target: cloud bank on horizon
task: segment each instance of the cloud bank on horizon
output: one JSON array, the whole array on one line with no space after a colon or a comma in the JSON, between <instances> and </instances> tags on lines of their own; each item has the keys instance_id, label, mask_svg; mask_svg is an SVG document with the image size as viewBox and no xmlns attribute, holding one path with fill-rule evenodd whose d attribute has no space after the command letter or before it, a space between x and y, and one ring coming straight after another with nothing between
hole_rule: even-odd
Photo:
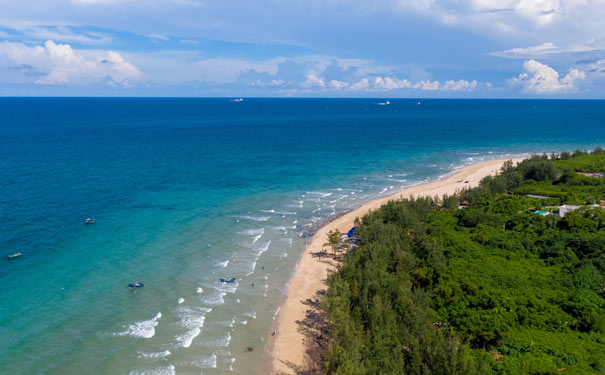
<instances>
[{"instance_id":1,"label":"cloud bank on horizon","mask_svg":"<svg viewBox=\"0 0 605 375\"><path fill-rule=\"evenodd\" d=\"M605 0L378 0L371 2L355 0L312 0L287 2L275 0L244 1L240 0L175 0L171 2L150 0L4 0L0 14L0 95L217 96L449 97L544 97L605 98L605 92Z\"/></svg>"}]
</instances>

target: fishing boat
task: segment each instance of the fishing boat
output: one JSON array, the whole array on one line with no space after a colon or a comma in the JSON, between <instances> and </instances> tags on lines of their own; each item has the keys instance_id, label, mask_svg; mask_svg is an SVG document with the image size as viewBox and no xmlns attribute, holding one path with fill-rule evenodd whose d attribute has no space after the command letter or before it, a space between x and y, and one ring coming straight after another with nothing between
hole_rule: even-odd
<instances>
[{"instance_id":1,"label":"fishing boat","mask_svg":"<svg viewBox=\"0 0 605 375\"><path fill-rule=\"evenodd\" d=\"M91 224L95 224L95 222L96 222L94 218L88 218L85 220L85 224L87 225Z\"/></svg>"},{"instance_id":2,"label":"fishing boat","mask_svg":"<svg viewBox=\"0 0 605 375\"><path fill-rule=\"evenodd\" d=\"M14 259L22 256L23 255L19 252L13 254L9 254L7 257L10 261L10 259Z\"/></svg>"},{"instance_id":3,"label":"fishing boat","mask_svg":"<svg viewBox=\"0 0 605 375\"><path fill-rule=\"evenodd\" d=\"M128 288L140 288L144 286L145 285L141 282L135 282L137 283L132 283L128 284Z\"/></svg>"},{"instance_id":4,"label":"fishing boat","mask_svg":"<svg viewBox=\"0 0 605 375\"><path fill-rule=\"evenodd\" d=\"M231 283L235 282L236 279L234 278L220 278L219 281L225 283Z\"/></svg>"}]
</instances>

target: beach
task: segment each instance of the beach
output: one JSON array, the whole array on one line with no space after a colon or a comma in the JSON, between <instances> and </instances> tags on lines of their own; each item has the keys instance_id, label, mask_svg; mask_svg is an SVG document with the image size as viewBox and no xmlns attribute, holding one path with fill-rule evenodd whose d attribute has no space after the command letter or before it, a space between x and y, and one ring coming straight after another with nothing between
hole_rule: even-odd
<instances>
[{"instance_id":1,"label":"beach","mask_svg":"<svg viewBox=\"0 0 605 375\"><path fill-rule=\"evenodd\" d=\"M356 218L360 218L383 205L388 201L411 197L451 195L464 188L477 186L483 177L496 174L506 160L494 160L475 164L463 168L447 178L432 182L411 187L397 193L368 202L328 223L315 233L300 259L293 277L289 283L286 298L279 308L279 312L276 316L273 330L275 334L271 336L267 344L265 355L261 369L261 373L284 374L295 374L305 368L305 356L306 348L304 331L308 332L309 327L302 329L306 316L315 309L319 294L326 289L325 281L329 273L336 269L337 263L330 259L320 259L313 255L320 252L327 241L327 234L331 231L338 230L345 233L353 226ZM520 162L523 158L514 158L513 162Z\"/></svg>"}]
</instances>

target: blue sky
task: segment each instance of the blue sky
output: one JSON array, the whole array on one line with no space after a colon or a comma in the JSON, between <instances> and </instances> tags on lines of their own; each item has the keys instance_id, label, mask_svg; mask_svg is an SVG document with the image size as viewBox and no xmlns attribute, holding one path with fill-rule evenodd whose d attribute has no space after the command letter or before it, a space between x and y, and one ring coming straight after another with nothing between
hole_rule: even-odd
<instances>
[{"instance_id":1,"label":"blue sky","mask_svg":"<svg viewBox=\"0 0 605 375\"><path fill-rule=\"evenodd\" d=\"M260 0L254 1L224 0L4 0L0 6L0 95L141 96L402 97L605 98L605 0L373 0Z\"/></svg>"}]
</instances>

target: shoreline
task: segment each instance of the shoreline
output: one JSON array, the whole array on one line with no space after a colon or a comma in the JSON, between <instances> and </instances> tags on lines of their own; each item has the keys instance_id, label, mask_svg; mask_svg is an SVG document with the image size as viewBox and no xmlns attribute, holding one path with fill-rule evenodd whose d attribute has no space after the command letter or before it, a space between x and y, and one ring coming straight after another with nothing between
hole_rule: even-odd
<instances>
[{"instance_id":1,"label":"shoreline","mask_svg":"<svg viewBox=\"0 0 605 375\"><path fill-rule=\"evenodd\" d=\"M298 261L292 278L287 283L285 297L275 313L272 330L278 333L274 336L269 336L259 368L261 374L296 374L304 367L306 353L305 336L301 331L300 322L304 321L308 310L315 308L310 305L317 299L317 293L325 289L324 282L330 272L336 269L337 263L329 259L319 260L312 255L320 251L327 240L327 233L337 229L345 234L354 224L355 219L379 208L389 201L410 197L451 195L463 188L476 186L483 177L497 173L504 162L511 159L515 164L525 157L517 157L476 163L462 168L442 179L412 186L393 194L372 200L326 223L317 230Z\"/></svg>"}]
</instances>

